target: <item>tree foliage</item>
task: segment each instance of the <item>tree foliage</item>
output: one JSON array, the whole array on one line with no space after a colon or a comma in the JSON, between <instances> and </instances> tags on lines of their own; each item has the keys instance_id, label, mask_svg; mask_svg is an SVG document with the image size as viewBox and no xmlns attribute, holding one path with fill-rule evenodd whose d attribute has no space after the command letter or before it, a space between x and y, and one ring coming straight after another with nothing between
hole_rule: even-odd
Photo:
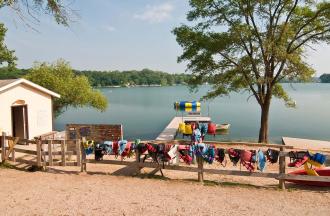
<instances>
[{"instance_id":1,"label":"tree foliage","mask_svg":"<svg viewBox=\"0 0 330 216\"><path fill-rule=\"evenodd\" d=\"M55 21L59 24L66 26L69 26L70 20L71 22L72 17L76 16L75 12L70 7L73 1L71 0L0 0L0 9L3 7L9 7L14 10L22 21L26 22L26 20L30 20L32 18L33 21L39 22L39 17L41 13L48 14L54 17Z\"/></svg>"},{"instance_id":2,"label":"tree foliage","mask_svg":"<svg viewBox=\"0 0 330 216\"><path fill-rule=\"evenodd\" d=\"M7 30L1 22L0 24L0 66L7 66L9 70L10 69L11 69L15 66L15 62L17 59L14 54L14 51L8 49L4 42L5 36Z\"/></svg>"},{"instance_id":3,"label":"tree foliage","mask_svg":"<svg viewBox=\"0 0 330 216\"><path fill-rule=\"evenodd\" d=\"M114 86L137 85L162 85L162 86L178 84L183 84L187 83L189 79L189 75L183 74L171 74L163 72L150 70L151 69L144 69L140 71L133 70L131 71L76 71L77 74L81 74L87 76L94 87L95 86L99 87Z\"/></svg>"},{"instance_id":4,"label":"tree foliage","mask_svg":"<svg viewBox=\"0 0 330 216\"><path fill-rule=\"evenodd\" d=\"M259 136L259 142L268 142L268 117L271 100L273 96L283 99L288 105L292 105L290 98L279 83L282 79L289 80L308 81L315 72L306 62L304 56L307 48L314 44L325 42L330 43L330 1L295 0L190 0L191 11L187 14L187 19L195 24L194 26L183 25L173 30L178 42L185 50L178 60L188 62L188 70L192 71L194 78L189 83L195 87L206 80L214 80L213 90L204 97L209 98L225 95L232 91L249 90L261 108L261 124Z\"/></svg>"},{"instance_id":5,"label":"tree foliage","mask_svg":"<svg viewBox=\"0 0 330 216\"><path fill-rule=\"evenodd\" d=\"M330 83L330 74L322 74L320 77L321 82L324 83Z\"/></svg>"},{"instance_id":6,"label":"tree foliage","mask_svg":"<svg viewBox=\"0 0 330 216\"><path fill-rule=\"evenodd\" d=\"M77 107L88 106L93 107L103 112L107 107L107 99L98 91L93 89L88 81L87 77L83 76L79 76L75 75L73 71L68 62L66 62L63 60L59 60L52 64L44 63L35 63L34 67L29 71L25 78L48 89L53 91L61 95L61 98L54 100L54 111L58 116L63 110L69 106Z\"/></svg>"}]
</instances>

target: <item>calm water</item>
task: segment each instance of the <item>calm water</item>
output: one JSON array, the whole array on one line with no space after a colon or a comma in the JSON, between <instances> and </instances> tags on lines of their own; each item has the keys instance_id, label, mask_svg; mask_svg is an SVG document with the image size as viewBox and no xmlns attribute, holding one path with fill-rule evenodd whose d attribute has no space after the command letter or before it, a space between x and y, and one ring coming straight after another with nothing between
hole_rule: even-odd
<instances>
[{"instance_id":1,"label":"calm water","mask_svg":"<svg viewBox=\"0 0 330 216\"><path fill-rule=\"evenodd\" d=\"M114 88L100 89L109 100L110 104L106 112L101 113L93 109L87 108L76 109L70 108L58 118L56 120L56 130L63 130L66 123L85 123L124 124L124 137L127 139L133 139L137 138L146 139L155 139L173 117L177 115L181 117L181 113L176 112L173 108L173 102L183 100L197 100L208 91L209 86L203 86L198 92L193 94L189 92L188 88L184 86L174 86L172 87L153 87L145 88L141 87L133 88ZM291 87L289 84L284 84L290 95L297 103L297 109L289 109L280 101L276 99L272 102L270 118L270 138L272 142L280 142L282 136L286 136L315 139L330 140L330 85L326 84L295 84ZM220 135L209 139L226 140L244 140L255 141L258 137L260 109L253 98L247 101L248 93L234 93L227 97L219 98L206 102L202 103L201 111L204 116L209 115L215 123L222 123L227 122L231 124L230 134L226 135Z\"/></svg>"}]
</instances>

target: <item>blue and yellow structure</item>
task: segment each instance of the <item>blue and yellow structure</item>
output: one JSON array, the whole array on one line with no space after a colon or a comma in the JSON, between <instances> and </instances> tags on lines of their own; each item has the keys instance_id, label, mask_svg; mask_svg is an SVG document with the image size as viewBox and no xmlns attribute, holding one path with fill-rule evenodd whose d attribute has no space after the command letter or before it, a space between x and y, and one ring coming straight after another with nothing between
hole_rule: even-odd
<instances>
[{"instance_id":1,"label":"blue and yellow structure","mask_svg":"<svg viewBox=\"0 0 330 216\"><path fill-rule=\"evenodd\" d=\"M200 108L201 104L200 102L196 101L179 101L181 102L176 102L174 103L174 107L177 109L185 109L190 108L195 109Z\"/></svg>"}]
</instances>

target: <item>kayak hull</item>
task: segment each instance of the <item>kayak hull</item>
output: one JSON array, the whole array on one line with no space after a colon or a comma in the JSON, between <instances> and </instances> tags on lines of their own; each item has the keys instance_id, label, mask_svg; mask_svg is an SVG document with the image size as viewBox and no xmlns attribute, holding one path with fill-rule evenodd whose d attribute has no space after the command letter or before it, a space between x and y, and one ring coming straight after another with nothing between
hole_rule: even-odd
<instances>
[{"instance_id":1,"label":"kayak hull","mask_svg":"<svg viewBox=\"0 0 330 216\"><path fill-rule=\"evenodd\" d=\"M330 182L320 182L312 181L294 180L286 180L286 181L294 183L301 185L315 186L322 187L330 187ZM330 167L326 167L324 168L315 168L315 170L318 174L320 176L330 176ZM307 175L306 171L304 170L298 170L296 171L291 172L288 174L301 175Z\"/></svg>"}]
</instances>

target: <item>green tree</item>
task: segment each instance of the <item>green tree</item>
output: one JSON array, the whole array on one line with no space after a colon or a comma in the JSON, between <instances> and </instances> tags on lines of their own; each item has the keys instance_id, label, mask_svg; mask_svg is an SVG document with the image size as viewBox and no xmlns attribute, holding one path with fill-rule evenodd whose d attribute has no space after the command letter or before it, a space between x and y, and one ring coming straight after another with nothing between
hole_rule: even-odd
<instances>
[{"instance_id":1,"label":"green tree","mask_svg":"<svg viewBox=\"0 0 330 216\"><path fill-rule=\"evenodd\" d=\"M189 82L194 87L208 80L212 80L213 88L204 98L211 98L227 94L231 91L249 90L260 106L261 112L259 142L268 142L268 120L272 96L283 99L289 106L293 104L290 98L279 83L283 79L305 81L310 79L315 72L304 60L304 54L309 46L323 42L330 43L330 1L294 0L190 0L191 11L187 14L187 20L194 22L193 26L183 25L173 30L178 42L185 50L177 61L188 61L188 69L192 71L194 78Z\"/></svg>"},{"instance_id":2,"label":"green tree","mask_svg":"<svg viewBox=\"0 0 330 216\"><path fill-rule=\"evenodd\" d=\"M69 7L73 1L67 0L0 0L0 9L4 7L9 7L14 10L22 21L27 23L32 18L33 22L34 21L40 22L38 18L41 13L48 14L54 17L55 21L59 24L66 26L68 26L72 18L73 17L77 16L74 11L74 10Z\"/></svg>"},{"instance_id":3,"label":"green tree","mask_svg":"<svg viewBox=\"0 0 330 216\"><path fill-rule=\"evenodd\" d=\"M324 83L330 83L330 74L322 74L320 77L321 82Z\"/></svg>"},{"instance_id":4,"label":"green tree","mask_svg":"<svg viewBox=\"0 0 330 216\"><path fill-rule=\"evenodd\" d=\"M88 106L93 107L103 112L107 107L107 99L100 92L93 89L88 81L87 77L81 75L79 76L75 75L73 71L68 62L66 62L63 60L59 60L52 64L44 63L35 63L34 67L33 67L25 77L27 79L61 95L61 98L55 99L53 104L55 113L57 115L61 114L66 107L70 106L77 107Z\"/></svg>"},{"instance_id":5,"label":"green tree","mask_svg":"<svg viewBox=\"0 0 330 216\"><path fill-rule=\"evenodd\" d=\"M4 42L5 36L7 30L1 22L0 25L0 66L7 66L9 70L15 67L15 62L17 59L14 54L14 51L8 49Z\"/></svg>"}]
</instances>

